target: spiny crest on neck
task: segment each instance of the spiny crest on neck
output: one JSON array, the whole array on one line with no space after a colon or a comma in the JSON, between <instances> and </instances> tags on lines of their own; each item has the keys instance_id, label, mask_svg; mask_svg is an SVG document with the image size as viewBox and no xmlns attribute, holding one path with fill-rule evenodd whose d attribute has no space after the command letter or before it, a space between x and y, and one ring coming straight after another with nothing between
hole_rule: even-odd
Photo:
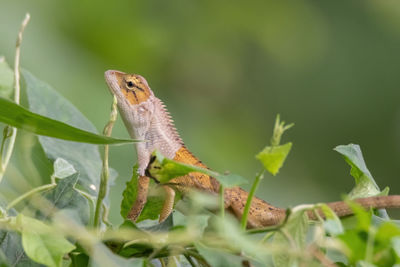
<instances>
[{"instance_id":1,"label":"spiny crest on neck","mask_svg":"<svg viewBox=\"0 0 400 267\"><path fill-rule=\"evenodd\" d=\"M159 113L158 115L160 120L159 120L166 128L168 132L169 130L170 135L176 143L177 142L183 146L184 144L174 124L174 122L170 114L165 105L160 99L155 97L155 103L159 108Z\"/></svg>"}]
</instances>

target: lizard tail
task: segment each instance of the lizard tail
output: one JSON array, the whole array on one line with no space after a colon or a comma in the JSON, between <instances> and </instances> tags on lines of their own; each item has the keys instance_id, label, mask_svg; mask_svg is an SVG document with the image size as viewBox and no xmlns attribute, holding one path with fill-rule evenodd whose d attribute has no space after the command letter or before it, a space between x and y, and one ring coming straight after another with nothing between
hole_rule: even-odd
<instances>
[{"instance_id":1,"label":"lizard tail","mask_svg":"<svg viewBox=\"0 0 400 267\"><path fill-rule=\"evenodd\" d=\"M258 228L276 225L284 221L286 214L286 210L281 208L275 207L261 199L253 197L248 216L247 228ZM229 210L240 220L243 215L248 195L249 193L238 187L225 189L225 208ZM394 195L390 196L379 196L355 199L354 201L366 209L374 208L378 209L385 208L400 208L400 195ZM336 202L331 202L326 204L340 217L351 215L354 213L353 211L347 203L343 201ZM310 219L315 220L317 219L315 213L310 210L307 214ZM324 217L322 210L318 210L319 214Z\"/></svg>"},{"instance_id":2,"label":"lizard tail","mask_svg":"<svg viewBox=\"0 0 400 267\"><path fill-rule=\"evenodd\" d=\"M375 208L379 209L382 208L400 208L400 195L392 195L390 196L378 196L363 198L355 199L354 201L366 209ZM353 214L353 211L346 202L342 201L327 203L328 206L340 217L348 216ZM316 219L315 213L309 212L308 215L310 219ZM323 217L322 211L319 211L319 214Z\"/></svg>"},{"instance_id":3,"label":"lizard tail","mask_svg":"<svg viewBox=\"0 0 400 267\"><path fill-rule=\"evenodd\" d=\"M278 208L271 205L263 200L256 197L253 197L248 216L247 224L247 228L257 228L269 226L278 224L283 221L286 215L285 209ZM238 187L234 187L225 189L224 195L225 199L225 208L233 212L234 215L240 220L243 215L248 196L249 193Z\"/></svg>"}]
</instances>

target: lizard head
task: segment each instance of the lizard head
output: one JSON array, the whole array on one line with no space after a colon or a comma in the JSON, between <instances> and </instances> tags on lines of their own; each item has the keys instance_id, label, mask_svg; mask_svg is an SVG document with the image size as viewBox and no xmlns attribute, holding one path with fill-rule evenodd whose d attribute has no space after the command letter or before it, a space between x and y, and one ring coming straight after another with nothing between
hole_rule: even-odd
<instances>
[{"instance_id":1,"label":"lizard head","mask_svg":"<svg viewBox=\"0 0 400 267\"><path fill-rule=\"evenodd\" d=\"M118 108L125 124L132 138L146 140L146 134L151 125L152 118L154 111L154 95L148 85L146 80L142 76L134 74L128 74L114 70L109 70L105 72L105 78L110 91L117 98ZM142 143L138 143L139 146Z\"/></svg>"},{"instance_id":2,"label":"lizard head","mask_svg":"<svg viewBox=\"0 0 400 267\"><path fill-rule=\"evenodd\" d=\"M148 85L147 81L141 76L136 74L126 74L126 73L114 70L109 70L105 72L105 78L107 83L110 90L117 98L118 102L125 101L129 102L132 105L136 105L141 103L147 100L153 94L151 90Z\"/></svg>"}]
</instances>

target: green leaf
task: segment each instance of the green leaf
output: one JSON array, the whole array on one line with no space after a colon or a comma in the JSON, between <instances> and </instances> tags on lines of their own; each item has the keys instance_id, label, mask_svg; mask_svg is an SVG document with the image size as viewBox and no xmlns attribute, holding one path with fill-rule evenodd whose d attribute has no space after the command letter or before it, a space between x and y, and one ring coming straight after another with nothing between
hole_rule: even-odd
<instances>
[{"instance_id":1,"label":"green leaf","mask_svg":"<svg viewBox=\"0 0 400 267\"><path fill-rule=\"evenodd\" d=\"M349 205L351 209L352 209L357 220L357 226L356 226L358 230L362 230L363 231L368 232L369 229L371 225L372 219L371 213L370 211L366 211L361 205L355 202L351 201L346 201L346 204Z\"/></svg>"},{"instance_id":2,"label":"green leaf","mask_svg":"<svg viewBox=\"0 0 400 267\"><path fill-rule=\"evenodd\" d=\"M343 226L340 220L336 214L329 206L325 204L321 204L321 209L324 214L326 218L323 223L324 228L326 232L333 236L335 236L343 233L344 231Z\"/></svg>"},{"instance_id":3,"label":"green leaf","mask_svg":"<svg viewBox=\"0 0 400 267\"><path fill-rule=\"evenodd\" d=\"M17 223L20 227L22 235L22 244L27 255L36 262L49 266L61 266L63 256L76 248L67 239L60 234L56 232L49 226L38 220L19 214L17 217Z\"/></svg>"},{"instance_id":4,"label":"green leaf","mask_svg":"<svg viewBox=\"0 0 400 267\"><path fill-rule=\"evenodd\" d=\"M290 151L292 146L292 142L290 142L283 145L273 146L269 146L265 147L262 151L257 154L256 157L272 175L276 175L285 162L286 158Z\"/></svg>"},{"instance_id":5,"label":"green leaf","mask_svg":"<svg viewBox=\"0 0 400 267\"><path fill-rule=\"evenodd\" d=\"M62 158L57 158L54 162L53 167L54 165L54 172L53 176L58 178L61 179L70 176L75 173L77 172L73 166L69 162Z\"/></svg>"},{"instance_id":6,"label":"green leaf","mask_svg":"<svg viewBox=\"0 0 400 267\"><path fill-rule=\"evenodd\" d=\"M367 167L366 166L361 150L359 146L354 144L350 144L348 145L341 145L334 148L335 151L339 152L343 156L345 160L351 167L350 173L355 179L356 185L348 195L351 199L378 195L380 192L380 190Z\"/></svg>"},{"instance_id":7,"label":"green leaf","mask_svg":"<svg viewBox=\"0 0 400 267\"><path fill-rule=\"evenodd\" d=\"M22 246L21 237L18 233L12 231L0 230L0 253L2 253L5 258L3 261L6 260L10 266L41 266L41 265L31 260L26 254Z\"/></svg>"},{"instance_id":8,"label":"green leaf","mask_svg":"<svg viewBox=\"0 0 400 267\"><path fill-rule=\"evenodd\" d=\"M234 174L220 174L211 170L179 162L169 159L165 157L158 151L154 151L152 155L156 159L149 165L148 170L153 177L162 183L166 183L173 178L183 176L188 174L192 172L199 172L213 177L219 181L224 187L231 187L247 183L247 180L238 175Z\"/></svg>"},{"instance_id":9,"label":"green leaf","mask_svg":"<svg viewBox=\"0 0 400 267\"><path fill-rule=\"evenodd\" d=\"M367 239L367 235L365 232L361 232L357 230L353 229L354 230L348 230L344 232L344 234L338 236L338 237L344 245L345 244L348 249L348 259L350 263L354 263L365 258Z\"/></svg>"},{"instance_id":10,"label":"green leaf","mask_svg":"<svg viewBox=\"0 0 400 267\"><path fill-rule=\"evenodd\" d=\"M108 267L112 266L125 267L144 267L146 262L142 259L135 258L127 259L112 253L106 246L100 243L95 245L92 252L90 256L91 261L90 262L90 266L97 267Z\"/></svg>"},{"instance_id":11,"label":"green leaf","mask_svg":"<svg viewBox=\"0 0 400 267\"><path fill-rule=\"evenodd\" d=\"M208 247L203 244L199 242L195 244L196 248L199 252L206 260L211 266L216 267L223 267L227 266L238 267L244 266L242 264L243 258L241 257L228 252L221 249L217 249L212 247Z\"/></svg>"},{"instance_id":12,"label":"green leaf","mask_svg":"<svg viewBox=\"0 0 400 267\"><path fill-rule=\"evenodd\" d=\"M12 70L9 66L5 60L4 56L0 56L0 97L5 97L5 98L9 97L13 90L13 79L14 75Z\"/></svg>"},{"instance_id":13,"label":"green leaf","mask_svg":"<svg viewBox=\"0 0 400 267\"><path fill-rule=\"evenodd\" d=\"M131 143L138 142L137 140L117 139L99 135L76 128L62 122L45 117L29 111L21 106L16 104L13 102L4 98L0 97L0 106L2 107L0 110L0 121L8 125L34 133L40 135L71 141L95 144L112 144Z\"/></svg>"},{"instance_id":14,"label":"green leaf","mask_svg":"<svg viewBox=\"0 0 400 267\"><path fill-rule=\"evenodd\" d=\"M399 257L400 259L400 237L393 237L391 241L392 243L393 249L396 253L398 258Z\"/></svg>"},{"instance_id":15,"label":"green leaf","mask_svg":"<svg viewBox=\"0 0 400 267\"><path fill-rule=\"evenodd\" d=\"M210 215L194 215L186 216L181 213L182 212L176 211L173 214L173 224L174 226L178 226L191 227L192 229L196 229L199 235L202 235L204 231L208 225L208 222L210 218Z\"/></svg>"},{"instance_id":16,"label":"green leaf","mask_svg":"<svg viewBox=\"0 0 400 267\"><path fill-rule=\"evenodd\" d=\"M57 186L42 195L54 206L50 209L47 209L43 211L38 210L38 218L46 218L51 217L56 212L66 209L75 214L72 218L79 218L78 223L85 225L89 224L90 214L90 210L88 200L75 190L75 186L78 180L79 173L74 173L68 177L61 179L57 180Z\"/></svg>"},{"instance_id":17,"label":"green leaf","mask_svg":"<svg viewBox=\"0 0 400 267\"><path fill-rule=\"evenodd\" d=\"M0 258L0 266L3 267L1 264L7 261L8 265L6 266L33 266L31 267L43 266L35 262L27 256L23 248L20 234L16 232L9 230L4 230L0 229L0 252L2 260ZM3 199L0 193L0 208L3 209L2 207L6 206L6 202ZM8 210L8 216L16 216L17 212L13 209Z\"/></svg>"},{"instance_id":18,"label":"green leaf","mask_svg":"<svg viewBox=\"0 0 400 267\"><path fill-rule=\"evenodd\" d=\"M274 238L274 243L278 244L283 247L294 249L304 249L306 246L306 237L309 227L307 214L305 209L301 209L297 211L292 213L291 213L286 223L279 232L275 233ZM273 257L274 264L278 267L283 266L295 266L292 264L296 264L298 259L294 256L290 256L290 252L286 254L275 254Z\"/></svg>"},{"instance_id":19,"label":"green leaf","mask_svg":"<svg viewBox=\"0 0 400 267\"><path fill-rule=\"evenodd\" d=\"M71 142L43 136L39 136L39 141L48 157L53 160L60 158L67 160L80 174L78 185L91 195L97 197L100 179L101 167L101 159L98 147L88 144ZM39 80L27 71L25 69L22 73L26 83L26 88L30 110L44 116L67 123L73 126L89 132L97 132L95 126L72 104L49 85ZM113 169L110 169L110 185L117 174Z\"/></svg>"}]
</instances>

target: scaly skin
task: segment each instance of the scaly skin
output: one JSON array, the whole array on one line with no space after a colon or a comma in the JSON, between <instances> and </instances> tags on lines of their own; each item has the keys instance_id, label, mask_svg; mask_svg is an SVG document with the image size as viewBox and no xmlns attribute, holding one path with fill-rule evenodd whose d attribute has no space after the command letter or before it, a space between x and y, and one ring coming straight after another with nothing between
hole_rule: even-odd
<instances>
[{"instance_id":1,"label":"scaly skin","mask_svg":"<svg viewBox=\"0 0 400 267\"><path fill-rule=\"evenodd\" d=\"M146 140L147 142L136 143L136 147L138 159L138 196L127 217L134 222L140 214L146 202L149 182L149 178L144 174L149 163L152 152L157 149L166 157L184 163L206 168L204 164L199 160L186 148L173 124L172 120L161 100L155 97L147 82L142 76L134 74L126 74L120 71L110 70L105 73L105 78L110 90L118 98L118 107L126 127L132 138ZM254 196L251 205L247 225L250 229L275 225L283 221L285 217L285 209L277 208ZM184 192L194 188L211 193L217 194L220 186L217 180L207 175L200 173L190 173L190 174L172 179L171 183L177 184L177 190ZM225 208L233 213L239 220L242 216L249 193L238 187L224 189ZM365 208L400 208L400 196L383 196L379 197L362 198L355 201ZM172 211L175 193L173 189L166 185L164 186L167 196L159 219L160 223L167 218ZM339 217L352 214L351 210L345 202L339 202L327 203ZM315 219L314 213L309 213L310 219Z\"/></svg>"}]
</instances>

